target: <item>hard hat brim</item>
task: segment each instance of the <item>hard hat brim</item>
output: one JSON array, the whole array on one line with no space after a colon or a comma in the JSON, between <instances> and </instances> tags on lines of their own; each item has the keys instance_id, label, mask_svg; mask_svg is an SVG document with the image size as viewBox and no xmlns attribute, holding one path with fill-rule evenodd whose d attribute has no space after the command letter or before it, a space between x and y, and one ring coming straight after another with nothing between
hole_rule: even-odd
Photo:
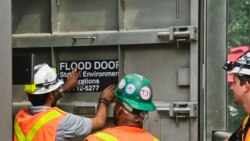
<instances>
[{"instance_id":1,"label":"hard hat brim","mask_svg":"<svg viewBox=\"0 0 250 141\"><path fill-rule=\"evenodd\" d=\"M64 84L63 80L57 80L59 81L55 84L50 86L46 89L45 87L37 88L34 92L33 94L36 95L45 94L53 91L60 87L60 86Z\"/></svg>"},{"instance_id":2,"label":"hard hat brim","mask_svg":"<svg viewBox=\"0 0 250 141\"><path fill-rule=\"evenodd\" d=\"M245 75L250 75L250 70L247 68L238 67L234 67L231 71L228 72L228 75L238 74Z\"/></svg>"},{"instance_id":3,"label":"hard hat brim","mask_svg":"<svg viewBox=\"0 0 250 141\"><path fill-rule=\"evenodd\" d=\"M151 102L142 102L144 103L140 102L141 103L137 102L136 102L130 99L125 98L120 96L115 93L115 96L121 100L125 102L132 107L139 110L146 111L154 111L156 110L156 106Z\"/></svg>"}]
</instances>

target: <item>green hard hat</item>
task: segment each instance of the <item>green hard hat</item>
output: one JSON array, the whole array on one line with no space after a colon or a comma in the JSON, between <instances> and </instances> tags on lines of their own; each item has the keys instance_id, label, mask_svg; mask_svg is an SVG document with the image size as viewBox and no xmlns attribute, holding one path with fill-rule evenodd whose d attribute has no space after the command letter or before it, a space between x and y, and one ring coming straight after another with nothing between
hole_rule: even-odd
<instances>
[{"instance_id":1,"label":"green hard hat","mask_svg":"<svg viewBox=\"0 0 250 141\"><path fill-rule=\"evenodd\" d=\"M145 77L141 75L137 74L128 74L121 79L115 92L115 96L121 100L125 102L132 107L139 110L148 111L154 111L156 108L152 101L153 94L152 91L152 87L150 81Z\"/></svg>"}]
</instances>

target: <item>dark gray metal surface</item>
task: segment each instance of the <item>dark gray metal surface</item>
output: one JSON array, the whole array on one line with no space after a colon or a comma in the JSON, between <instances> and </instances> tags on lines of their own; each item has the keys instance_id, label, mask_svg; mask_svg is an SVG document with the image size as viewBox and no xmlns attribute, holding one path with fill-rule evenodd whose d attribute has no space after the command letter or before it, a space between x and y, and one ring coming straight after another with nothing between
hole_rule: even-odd
<instances>
[{"instance_id":1,"label":"dark gray metal surface","mask_svg":"<svg viewBox=\"0 0 250 141\"><path fill-rule=\"evenodd\" d=\"M199 92L198 94L199 88L199 76L201 72L200 71L199 66L200 60L198 59L199 57L199 51L201 47L199 45L199 38L197 42L190 42L190 84L191 82L190 89L190 94L189 101L192 102L200 102L199 99ZM194 26L199 26L199 1L195 0L191 0L189 4L190 4L190 24ZM197 136L199 131L198 124L198 118L191 118L189 123L190 125L189 136L190 134L190 141L196 141L198 140L198 136ZM198 32L197 34L199 35L199 29L196 31Z\"/></svg>"},{"instance_id":2,"label":"dark gray metal surface","mask_svg":"<svg viewBox=\"0 0 250 141\"><path fill-rule=\"evenodd\" d=\"M0 105L1 103L0 109L1 113L0 128L0 137L2 141L11 141L12 139L12 54L11 49L12 51L11 42L11 1L7 0L0 0L0 17L1 21L0 32L0 76L1 79L0 84L0 91L1 89L0 96Z\"/></svg>"},{"instance_id":3,"label":"dark gray metal surface","mask_svg":"<svg viewBox=\"0 0 250 141\"><path fill-rule=\"evenodd\" d=\"M189 101L189 87L181 87L176 84L178 84L177 80L178 69L183 68L189 68L190 64L189 59L190 55L188 43L184 44L177 49L176 44L148 45L139 45L129 46L125 48L125 59L126 65L125 63L124 70L125 74L135 72L147 76L151 81L153 85L154 93L154 100L159 101L171 102L178 101Z\"/></svg>"},{"instance_id":4,"label":"dark gray metal surface","mask_svg":"<svg viewBox=\"0 0 250 141\"><path fill-rule=\"evenodd\" d=\"M204 78L205 82L204 89L204 96L203 94L205 100L203 104L204 104L205 109L204 113L205 119L204 125L206 130L206 140L211 141L212 135L212 131L226 130L226 118L227 120L226 111L226 80L226 71L223 70L222 67L224 65L226 56L226 46L227 48L226 39L227 28L226 23L227 23L226 16L227 0L223 0L219 1L215 0L206 0L206 14L203 16L207 15L205 19L205 24L206 29L204 29L204 40L205 40L204 44L205 48L204 53L205 63L204 61L205 69L205 74Z\"/></svg>"},{"instance_id":5,"label":"dark gray metal surface","mask_svg":"<svg viewBox=\"0 0 250 141\"><path fill-rule=\"evenodd\" d=\"M125 46L124 50L125 54L125 58L124 71L125 74L134 72L145 75L151 80L153 89L154 96L153 98L158 108L167 108L165 104L174 102L178 101L187 102L190 100L190 86L180 86L177 81L178 75L178 70L181 68L187 68L191 67L190 60L190 49L189 42L179 43L179 49L175 43L171 44L162 44L140 45L133 45ZM154 133L161 140L170 140L179 141L189 139L192 134L192 140L197 140L197 132L191 133L197 129L195 125L191 127L190 122L194 121L193 123L197 125L195 122L197 118L191 119L188 117L171 117L169 113L165 110L159 113L153 112L149 120L149 124L148 128L150 132ZM182 136L172 136L178 131L182 133Z\"/></svg>"},{"instance_id":6,"label":"dark gray metal surface","mask_svg":"<svg viewBox=\"0 0 250 141\"><path fill-rule=\"evenodd\" d=\"M129 30L142 29L154 29L163 28L171 26L178 26L189 25L190 23L190 0L158 0L153 2L153 4L151 0L121 0L124 1L124 10L125 8L124 17L124 21L125 29Z\"/></svg>"},{"instance_id":7,"label":"dark gray metal surface","mask_svg":"<svg viewBox=\"0 0 250 141\"><path fill-rule=\"evenodd\" d=\"M170 29L166 28L164 29L159 29L143 30L123 31L117 32L119 31L108 31L102 32L104 31L94 32L84 32L70 33L38 34L14 34L13 37L13 48L23 48L46 47L50 46L57 47L82 46L89 46L112 45L118 45L137 44L141 44L164 43L168 43L170 42L168 38L160 38L156 35L160 32L166 32Z\"/></svg>"},{"instance_id":8,"label":"dark gray metal surface","mask_svg":"<svg viewBox=\"0 0 250 141\"><path fill-rule=\"evenodd\" d=\"M104 31L117 30L118 28L118 1L116 0L107 0L103 1L95 0L88 1L78 0L74 0L74 2L66 0L56 0L51 4L53 5L52 9L58 9L53 11L54 12L53 15L55 17L51 17L57 21L53 23L53 32L68 32L97 31Z\"/></svg>"},{"instance_id":9,"label":"dark gray metal surface","mask_svg":"<svg viewBox=\"0 0 250 141\"><path fill-rule=\"evenodd\" d=\"M204 55L205 53L204 48L206 47L202 47L199 51L199 58L200 62L199 64L200 76L198 80L199 82L199 104L198 102L200 117L199 115L198 128L199 129L198 132L199 136L198 140L203 141L207 140L206 139L206 126L203 125L206 123L205 118L206 120L205 113L206 115L205 104L205 98L204 93L205 89L205 70L204 65L205 67L204 61L205 57ZM199 26L200 31L198 32L200 33L199 36L200 41L199 42L199 46L205 46L206 39L205 41L206 33L206 29L205 31L206 23L205 21L206 17L206 1L201 1L199 4L200 9L199 10L200 15Z\"/></svg>"},{"instance_id":10,"label":"dark gray metal surface","mask_svg":"<svg viewBox=\"0 0 250 141\"><path fill-rule=\"evenodd\" d=\"M13 0L12 3L12 32L13 34L28 33L50 33L51 31L51 18L50 0L33 0L35 1L25 0L20 1L16 0Z\"/></svg>"}]
</instances>

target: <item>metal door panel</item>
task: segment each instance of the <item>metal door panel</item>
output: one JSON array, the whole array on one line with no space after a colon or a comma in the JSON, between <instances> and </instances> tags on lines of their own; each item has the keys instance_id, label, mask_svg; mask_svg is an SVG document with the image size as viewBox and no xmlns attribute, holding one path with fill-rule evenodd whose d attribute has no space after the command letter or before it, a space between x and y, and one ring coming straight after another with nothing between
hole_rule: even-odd
<instances>
[{"instance_id":1,"label":"metal door panel","mask_svg":"<svg viewBox=\"0 0 250 141\"><path fill-rule=\"evenodd\" d=\"M51 11L50 0L20 0L12 0L12 33L15 34L34 33L50 33L51 31L51 15L50 17Z\"/></svg>"},{"instance_id":2,"label":"metal door panel","mask_svg":"<svg viewBox=\"0 0 250 141\"><path fill-rule=\"evenodd\" d=\"M176 26L189 25L190 23L190 0L153 0L155 1L149 0L125 0L127 1L123 1L125 6L124 5L125 12L124 21L125 29L129 30L138 29L153 29L164 28L172 26Z\"/></svg>"},{"instance_id":3,"label":"metal door panel","mask_svg":"<svg viewBox=\"0 0 250 141\"><path fill-rule=\"evenodd\" d=\"M162 141L185 141L189 139L190 129L190 125L189 120L187 117L186 119L184 118L179 120L177 124L176 119L172 118L169 118L169 114L165 113L160 114L156 112L149 112L149 118L145 121L144 128L145 129L157 137ZM181 133L181 135L179 134L177 133Z\"/></svg>"},{"instance_id":4,"label":"metal door panel","mask_svg":"<svg viewBox=\"0 0 250 141\"><path fill-rule=\"evenodd\" d=\"M194 141L198 138L197 127L197 116L189 120L189 116L180 118L176 121L175 117L178 113L171 114L171 104L178 102L190 103L198 101L198 53L197 22L198 12L192 15L189 13L198 11L198 6L196 1L184 0L120 0L109 0L103 1L93 0L89 1L81 0L59 0L47 1L39 8L39 0L34 1L34 7L27 0L25 3L33 8L25 13L20 13L27 9L21 7L20 3L14 0L18 4L14 9L13 17L14 21L13 25L16 29L13 36L13 44L15 49L20 49L21 51L14 50L15 53L20 54L24 52L29 53L35 53L35 64L45 62L55 67L58 61L89 60L118 59L120 64L119 69L119 79L128 73L138 73L146 76L152 81L154 95L153 99L157 106L157 111L150 112L148 120L144 124L144 128L156 135L162 141L173 140L177 141L190 140ZM71 92L62 98L59 104L70 112L80 111L89 106L97 105L97 101L99 97L99 93L95 92ZM20 94L23 90L23 86L13 86L13 100L14 104L26 105L22 102L27 100L24 93ZM40 15L40 18L34 16L34 14ZM35 33L33 34L19 34L21 33ZM183 134L177 137L178 132ZM112 118L107 122L111 124ZM113 115L109 113L109 118Z\"/></svg>"},{"instance_id":5,"label":"metal door panel","mask_svg":"<svg viewBox=\"0 0 250 141\"><path fill-rule=\"evenodd\" d=\"M178 124L176 124L175 119L169 119L167 115L161 115L161 140L168 141L188 141L190 137L189 136L190 126L188 120L180 120Z\"/></svg>"},{"instance_id":6,"label":"metal door panel","mask_svg":"<svg viewBox=\"0 0 250 141\"><path fill-rule=\"evenodd\" d=\"M173 45L163 44L165 45L154 45L142 45L126 47L125 50L125 62L124 69L125 73L138 73L147 76L151 81L153 85L154 93L154 100L159 101L171 102L178 101L189 101L189 87L181 87L177 85L177 74L179 68L190 68L189 59L189 46L184 46L177 48Z\"/></svg>"},{"instance_id":7,"label":"metal door panel","mask_svg":"<svg viewBox=\"0 0 250 141\"><path fill-rule=\"evenodd\" d=\"M94 31L98 31L117 30L118 28L118 15L117 11L118 11L117 7L118 3L116 0L104 0L106 1L94 0L89 1L83 0L74 0L73 2L68 0L61 0L59 1L54 1L54 5L58 10L52 15L56 16L52 18L55 20L53 27L54 27L53 31L56 32L73 32Z\"/></svg>"},{"instance_id":8,"label":"metal door panel","mask_svg":"<svg viewBox=\"0 0 250 141\"><path fill-rule=\"evenodd\" d=\"M0 93L0 109L1 113L0 128L0 137L2 141L8 141L13 140L13 134L11 131L13 130L12 117L12 112L11 114L12 107L12 103L11 105L12 99L12 69L12 58L11 37L11 1L7 0L0 0L0 17L1 21L0 32L0 72L1 72L0 77L1 78L0 85L1 92Z\"/></svg>"},{"instance_id":9,"label":"metal door panel","mask_svg":"<svg viewBox=\"0 0 250 141\"><path fill-rule=\"evenodd\" d=\"M175 44L164 44L160 45L156 44L150 45L133 45L124 47L124 74L133 73L138 73L147 76L151 81L153 85L153 99L156 105L162 105L161 102L166 103L171 103L179 101L183 101L188 102L190 99L190 89L189 85L184 86L180 86L178 82L178 70L181 68L189 68L190 66L189 57L190 59L190 51L189 44L181 44L178 49ZM150 114L150 120L146 122L146 127L150 132L154 133L162 140L177 140L175 141L187 140L190 136L190 123L188 117L180 118L170 117L168 111L162 112L154 112ZM182 133L182 136L174 136L178 133Z\"/></svg>"},{"instance_id":10,"label":"metal door panel","mask_svg":"<svg viewBox=\"0 0 250 141\"><path fill-rule=\"evenodd\" d=\"M149 115L144 122L143 128L151 133L157 137L161 137L161 118L160 120L161 116L158 114L156 113L158 112L150 112L148 113Z\"/></svg>"}]
</instances>

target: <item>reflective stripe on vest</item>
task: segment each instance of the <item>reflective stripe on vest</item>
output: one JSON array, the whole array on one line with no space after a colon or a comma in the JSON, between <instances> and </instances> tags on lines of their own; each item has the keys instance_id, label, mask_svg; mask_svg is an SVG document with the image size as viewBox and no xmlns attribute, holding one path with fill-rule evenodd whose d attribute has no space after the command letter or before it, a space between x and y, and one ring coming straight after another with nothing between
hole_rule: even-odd
<instances>
[{"instance_id":1,"label":"reflective stripe on vest","mask_svg":"<svg viewBox=\"0 0 250 141\"><path fill-rule=\"evenodd\" d=\"M25 137L18 124L15 118L14 128L16 135L19 141L32 141L33 138L36 134L40 128L41 127L46 123L51 120L56 118L57 117L61 115L61 113L60 112L56 110L53 110L43 116L35 123L31 129L31 130L27 135L26 137Z\"/></svg>"},{"instance_id":2,"label":"reflective stripe on vest","mask_svg":"<svg viewBox=\"0 0 250 141\"><path fill-rule=\"evenodd\" d=\"M246 136L248 132L246 134L246 135L245 135L244 131L247 123L248 123L249 117L249 115L246 117L245 118L243 121L242 126L243 131L242 136L242 140L244 140L245 136ZM246 139L247 141L247 138Z\"/></svg>"},{"instance_id":3,"label":"reflective stripe on vest","mask_svg":"<svg viewBox=\"0 0 250 141\"><path fill-rule=\"evenodd\" d=\"M119 141L117 138L107 133L103 132L97 132L97 133L92 136L94 136L102 139L106 141ZM154 138L153 141L160 141L156 138Z\"/></svg>"},{"instance_id":4,"label":"reflective stripe on vest","mask_svg":"<svg viewBox=\"0 0 250 141\"><path fill-rule=\"evenodd\" d=\"M111 135L104 132L98 132L96 133L92 136L98 137L106 141L119 141L117 138Z\"/></svg>"},{"instance_id":5,"label":"reflective stripe on vest","mask_svg":"<svg viewBox=\"0 0 250 141\"><path fill-rule=\"evenodd\" d=\"M244 120L242 125L243 131L245 128L249 128L247 129L246 137L245 137L245 140L244 140L244 138L241 139L245 141L250 141L250 127L249 127L249 123L248 123L249 122L249 115ZM246 127L246 125L248 126ZM243 132L243 134L245 133ZM243 136L244 137L244 135ZM248 124L248 125L247 124Z\"/></svg>"},{"instance_id":6,"label":"reflective stripe on vest","mask_svg":"<svg viewBox=\"0 0 250 141\"><path fill-rule=\"evenodd\" d=\"M156 138L154 138L153 141L160 141Z\"/></svg>"}]
</instances>

